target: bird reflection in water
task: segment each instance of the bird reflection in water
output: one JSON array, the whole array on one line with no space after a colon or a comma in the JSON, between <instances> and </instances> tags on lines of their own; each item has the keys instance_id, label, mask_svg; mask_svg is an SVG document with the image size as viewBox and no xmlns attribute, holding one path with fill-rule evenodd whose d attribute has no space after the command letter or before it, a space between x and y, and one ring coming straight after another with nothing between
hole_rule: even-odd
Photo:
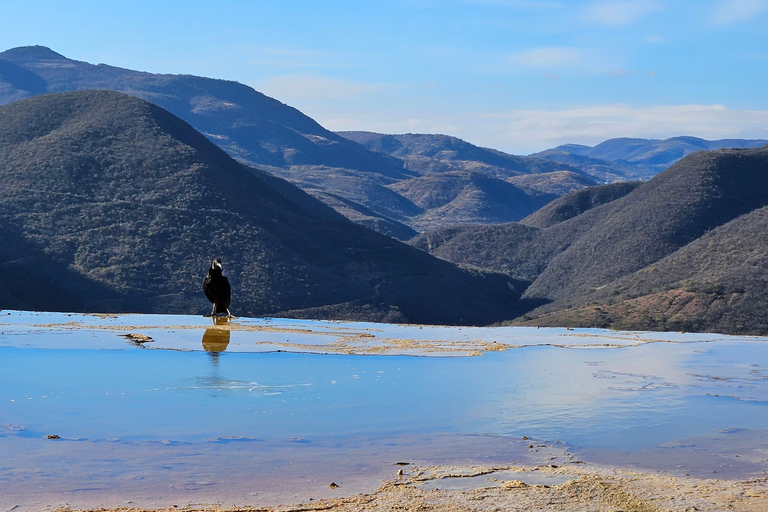
<instances>
[{"instance_id":1,"label":"bird reflection in water","mask_svg":"<svg viewBox=\"0 0 768 512\"><path fill-rule=\"evenodd\" d=\"M228 327L229 322L229 318L223 317L214 317L213 320L215 326L207 329L204 333L202 339L202 345L204 350L209 354L213 366L217 368L220 353L226 350L230 341L231 332ZM218 327L221 326L227 325L227 327Z\"/></svg>"}]
</instances>

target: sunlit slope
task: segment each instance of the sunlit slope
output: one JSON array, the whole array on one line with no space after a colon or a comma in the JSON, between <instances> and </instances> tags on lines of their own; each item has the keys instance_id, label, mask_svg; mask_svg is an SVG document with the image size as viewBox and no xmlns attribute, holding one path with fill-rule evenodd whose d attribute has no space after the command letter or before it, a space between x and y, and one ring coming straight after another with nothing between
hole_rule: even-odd
<instances>
[{"instance_id":1,"label":"sunlit slope","mask_svg":"<svg viewBox=\"0 0 768 512\"><path fill-rule=\"evenodd\" d=\"M546 228L575 217L586 211L624 196L639 186L641 182L617 182L610 184L591 187L565 195L549 203L521 221L522 224L535 227Z\"/></svg>"},{"instance_id":2,"label":"sunlit slope","mask_svg":"<svg viewBox=\"0 0 768 512\"><path fill-rule=\"evenodd\" d=\"M591 211L600 210L601 219L553 260L527 291L530 296L559 301L563 305L571 305L596 288L647 266L692 242L707 232L744 214L768 204L768 149L746 149L696 153L691 155L623 197ZM571 222L578 225L581 221L578 215Z\"/></svg>"}]
</instances>

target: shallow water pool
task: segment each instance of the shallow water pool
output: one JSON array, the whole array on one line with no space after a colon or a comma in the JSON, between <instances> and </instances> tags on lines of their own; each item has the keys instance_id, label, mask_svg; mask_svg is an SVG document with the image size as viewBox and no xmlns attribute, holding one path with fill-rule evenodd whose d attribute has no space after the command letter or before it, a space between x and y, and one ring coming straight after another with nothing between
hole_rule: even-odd
<instances>
[{"instance_id":1,"label":"shallow water pool","mask_svg":"<svg viewBox=\"0 0 768 512\"><path fill-rule=\"evenodd\" d=\"M75 506L132 504L137 506L182 505L189 501L270 504L334 495L329 481L355 492L375 489L383 478L394 478L398 462L429 464L571 464L585 461L701 475L740 477L765 474L768 463L768 338L529 328L458 328L260 319L241 319L215 325L209 318L144 315L107 316L6 312L0 319L0 486L0 509L69 503Z\"/></svg>"}]
</instances>

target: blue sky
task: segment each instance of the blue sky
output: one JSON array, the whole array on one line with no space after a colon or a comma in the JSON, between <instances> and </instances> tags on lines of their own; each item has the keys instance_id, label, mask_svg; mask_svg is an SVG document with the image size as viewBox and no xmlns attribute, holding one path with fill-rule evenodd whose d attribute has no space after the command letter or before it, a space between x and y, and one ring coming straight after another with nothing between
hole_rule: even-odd
<instances>
[{"instance_id":1,"label":"blue sky","mask_svg":"<svg viewBox=\"0 0 768 512\"><path fill-rule=\"evenodd\" d=\"M248 1L29 1L2 5L0 49L40 43L72 59L161 73L185 73L239 81L297 108L332 130L365 130L392 133L445 133L481 145L521 155L569 142L592 145L609 138L623 136L653 138L688 135L710 138L768 138L768 0L650 0L580 1L534 0Z\"/></svg>"}]
</instances>

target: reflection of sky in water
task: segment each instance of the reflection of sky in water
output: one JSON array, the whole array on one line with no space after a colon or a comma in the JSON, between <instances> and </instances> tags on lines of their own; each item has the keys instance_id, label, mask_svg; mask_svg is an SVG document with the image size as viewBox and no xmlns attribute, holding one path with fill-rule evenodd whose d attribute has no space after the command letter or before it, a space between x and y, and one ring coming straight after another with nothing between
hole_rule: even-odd
<instances>
[{"instance_id":1,"label":"reflection of sky in water","mask_svg":"<svg viewBox=\"0 0 768 512\"><path fill-rule=\"evenodd\" d=\"M326 355L291 353L243 353L217 352L224 340L209 338L209 353L130 349L120 350L0 348L0 423L27 427L21 435L35 437L52 433L71 438L107 439L111 438L192 441L224 437L272 439L357 436L376 437L393 434L441 432L482 433L560 440L586 448L643 449L725 428L768 428L768 343L759 340L704 343L657 343L619 349L572 350L552 347L527 347L470 358Z\"/></svg>"},{"instance_id":2,"label":"reflection of sky in water","mask_svg":"<svg viewBox=\"0 0 768 512\"><path fill-rule=\"evenodd\" d=\"M687 344L651 344L624 349L579 351L556 349L527 349L523 362L498 372L497 384L488 395L483 415L498 418L500 431L511 431L552 440L559 439L578 446L629 450L650 448L672 440L701 435L714 430L736 427L749 428L768 428L768 379L764 378L736 384L729 380L701 378L700 374L734 373L736 364L759 364L764 370L768 365L768 343L751 341L743 343ZM747 402L724 397L728 390L737 398L761 397L762 402ZM518 351L508 351L502 358L515 356Z\"/></svg>"},{"instance_id":3,"label":"reflection of sky in water","mask_svg":"<svg viewBox=\"0 0 768 512\"><path fill-rule=\"evenodd\" d=\"M325 477L358 479L358 492L372 492L382 478L393 478L392 462L403 457L425 463L514 464L534 452L521 437L557 446L540 457L562 454L564 441L581 457L609 463L648 463L646 467L721 470L723 463L750 474L762 474L768 455L763 433L768 431L768 338L711 335L516 328L460 328L260 319L213 322L209 318L153 315L96 316L0 311L0 481L6 484L0 495L0 510L28 503L21 511L43 509L49 498L27 499L45 490L50 496L84 497L76 491L87 480L94 506L104 504L110 496L144 497L147 506L171 506L163 492L210 502L237 495L241 503L272 494L276 504L329 493ZM389 344L388 355L323 354L351 337L368 347ZM385 339L433 340L449 350L441 352L400 346ZM488 341L519 347L497 352L481 344ZM672 462L667 461L670 446L679 446ZM130 333L153 337L128 339L118 336ZM475 351L485 353L479 357L459 357ZM61 440L46 440L48 433L61 436ZM704 450L714 457L695 458Z\"/></svg>"}]
</instances>

